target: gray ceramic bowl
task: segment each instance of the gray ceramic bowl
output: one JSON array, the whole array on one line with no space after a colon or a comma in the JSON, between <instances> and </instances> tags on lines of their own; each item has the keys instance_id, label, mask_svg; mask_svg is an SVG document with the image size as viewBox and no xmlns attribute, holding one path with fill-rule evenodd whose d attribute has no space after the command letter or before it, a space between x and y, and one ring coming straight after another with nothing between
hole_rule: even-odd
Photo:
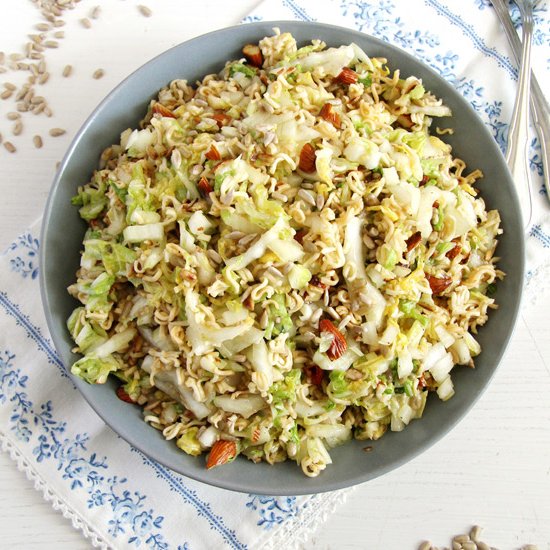
<instances>
[{"instance_id":1,"label":"gray ceramic bowl","mask_svg":"<svg viewBox=\"0 0 550 550\"><path fill-rule=\"evenodd\" d=\"M458 368L452 372L457 394L445 404L431 395L423 419L412 422L402 433L389 433L373 444L374 450L368 454L362 451L366 442L352 442L330 452L334 462L316 479L306 478L293 461L273 466L252 463L243 458L228 466L206 471L204 458L187 456L142 421L140 410L121 401L115 396L114 383L94 387L76 378L74 382L92 407L113 430L145 454L172 469L194 479L232 490L274 495L309 494L337 489L367 481L406 463L446 434L466 413L486 388L502 357L511 335L520 303L524 265L524 240L517 195L501 153L489 132L470 106L448 83L416 59L391 45L355 31L322 24L280 21L255 23L224 29L194 39L173 48L147 63L121 83L97 108L85 123L71 145L60 167L47 204L42 229L41 264L41 289L48 325L55 345L65 365L70 366L76 358L71 352L72 344L64 323L76 304L65 288L74 281L85 226L70 201L78 185L88 181L104 148L118 141L121 131L137 124L145 112L149 101L161 87L176 78L185 78L192 82L209 73L219 71L227 60L240 57L242 46L272 33L273 26L291 32L301 44L318 37L334 47L356 41L369 55L386 57L391 68L400 68L402 75L414 75L422 78L426 88L443 98L455 115L445 123L456 131L448 140L453 146L455 154L465 160L470 167L481 168L485 175L480 186L489 209L497 208L501 213L504 232L499 245L500 266L508 275L499 285L497 297L500 306L479 333L483 351L476 361L476 370Z\"/></svg>"}]
</instances>

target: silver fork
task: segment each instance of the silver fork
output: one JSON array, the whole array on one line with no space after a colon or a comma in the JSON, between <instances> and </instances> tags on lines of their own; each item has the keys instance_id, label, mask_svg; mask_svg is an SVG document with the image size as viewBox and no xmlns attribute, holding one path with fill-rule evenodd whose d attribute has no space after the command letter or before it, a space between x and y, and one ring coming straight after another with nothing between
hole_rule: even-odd
<instances>
[{"instance_id":1,"label":"silver fork","mask_svg":"<svg viewBox=\"0 0 550 550\"><path fill-rule=\"evenodd\" d=\"M540 87L534 73L531 73L531 96L530 94L532 120L538 135L542 154L543 179L548 198L550 201L550 106ZM520 61L522 48L520 40L516 31L504 0L491 0L494 8L502 24L516 61Z\"/></svg>"},{"instance_id":2,"label":"silver fork","mask_svg":"<svg viewBox=\"0 0 550 550\"><path fill-rule=\"evenodd\" d=\"M531 59L531 47L533 23L533 17L531 0L514 0L520 9L522 26L522 52L517 93L509 129L506 159L516 185L520 185L520 181L524 183L527 193L519 193L525 230L528 230L531 222L532 214L532 202L529 172L528 149L528 136L529 116L528 112L530 91Z\"/></svg>"}]
</instances>

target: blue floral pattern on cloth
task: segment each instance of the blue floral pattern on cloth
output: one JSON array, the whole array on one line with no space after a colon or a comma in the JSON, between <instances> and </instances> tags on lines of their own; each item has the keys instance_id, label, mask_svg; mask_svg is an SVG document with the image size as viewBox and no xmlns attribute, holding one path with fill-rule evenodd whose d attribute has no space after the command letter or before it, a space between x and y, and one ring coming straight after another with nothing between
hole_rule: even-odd
<instances>
[{"instance_id":1,"label":"blue floral pattern on cloth","mask_svg":"<svg viewBox=\"0 0 550 550\"><path fill-rule=\"evenodd\" d=\"M38 275L38 257L39 241L28 232L20 236L9 248L9 251L16 253L15 257L10 259L10 264L12 271L18 273L24 278L29 277L34 280Z\"/></svg>"},{"instance_id":2,"label":"blue floral pattern on cloth","mask_svg":"<svg viewBox=\"0 0 550 550\"><path fill-rule=\"evenodd\" d=\"M308 502L301 506L297 502L297 498L292 496L286 497L276 497L256 495L251 494L246 506L251 509L258 512L259 518L257 525L266 530L270 530L276 525L281 524L289 519L298 515L302 509L308 506Z\"/></svg>"},{"instance_id":3,"label":"blue floral pattern on cloth","mask_svg":"<svg viewBox=\"0 0 550 550\"><path fill-rule=\"evenodd\" d=\"M11 408L10 429L20 441L29 442L34 439L36 445L32 450L37 462L51 461L69 485L72 491L85 491L88 495L87 505L89 509L96 507L109 507L112 515L108 532L113 538L125 537L128 542L138 548L149 548L153 550L167 550L168 545L160 531L164 518L145 506L147 497L139 492L132 492L123 487L128 479L108 475L108 462L106 457L101 458L87 450L88 436L85 432L68 437L67 423L55 418L53 405L50 400L36 405L29 399L26 391L29 380L15 365L16 354L7 350L0 350L0 404L10 403Z\"/></svg>"}]
</instances>

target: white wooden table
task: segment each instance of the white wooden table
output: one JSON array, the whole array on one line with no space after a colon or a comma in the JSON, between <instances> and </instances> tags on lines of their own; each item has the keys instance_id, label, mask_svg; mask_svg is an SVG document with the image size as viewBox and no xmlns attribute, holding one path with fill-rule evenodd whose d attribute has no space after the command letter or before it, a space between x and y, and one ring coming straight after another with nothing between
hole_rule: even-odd
<instances>
[{"instance_id":1,"label":"white wooden table","mask_svg":"<svg viewBox=\"0 0 550 550\"><path fill-rule=\"evenodd\" d=\"M518 548L527 543L536 543L540 549L550 549L550 295L525 305L506 356L490 387L467 417L442 441L404 467L357 488L334 516L327 518L307 547L323 549L369 549L392 550L413 549L427 537L439 546L450 545L450 537L478 523L485 527L483 539L502 550ZM55 114L54 118L28 117L22 137L12 139L19 151L11 155L0 149L0 250L6 247L17 234L41 215L55 169L55 165L88 113L121 78L161 51L192 36L236 23L258 3L254 0L226 2L211 0L180 2L174 0L148 1L155 14L147 20L138 14L135 1L83 1L75 11L67 15L66 37L62 47L47 54L53 77L43 89ZM0 548L78 550L92 547L67 521L50 507L7 457L0 453ZM2 2L4 17L0 19L0 48L6 52L19 51L32 26L40 20L32 2ZM32 135L39 132L45 137L52 126L67 128L65 137L47 138L43 149L36 151L31 144ZM99 3L104 7L101 16L88 31L77 22ZM5 102L0 102L0 131L6 139L10 129ZM59 75L66 62L75 65L75 76L63 80ZM99 67L105 69L105 78L93 81L91 74Z\"/></svg>"}]
</instances>

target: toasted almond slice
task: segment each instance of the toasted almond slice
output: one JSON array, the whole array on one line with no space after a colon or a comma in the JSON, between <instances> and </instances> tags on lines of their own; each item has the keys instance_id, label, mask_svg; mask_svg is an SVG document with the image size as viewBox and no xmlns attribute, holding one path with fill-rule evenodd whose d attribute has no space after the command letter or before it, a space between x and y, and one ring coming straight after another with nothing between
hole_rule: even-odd
<instances>
[{"instance_id":1,"label":"toasted almond slice","mask_svg":"<svg viewBox=\"0 0 550 550\"><path fill-rule=\"evenodd\" d=\"M312 173L316 171L315 164L316 156L314 147L310 143L306 143L301 149L298 168L304 172L308 173Z\"/></svg>"},{"instance_id":2,"label":"toasted almond slice","mask_svg":"<svg viewBox=\"0 0 550 550\"><path fill-rule=\"evenodd\" d=\"M415 248L421 241L422 240L421 233L422 232L418 231L413 234L406 240L407 248L407 252L409 252Z\"/></svg>"},{"instance_id":3,"label":"toasted almond slice","mask_svg":"<svg viewBox=\"0 0 550 550\"><path fill-rule=\"evenodd\" d=\"M206 467L209 469L225 464L233 460L237 454L237 447L234 441L219 440L214 443L208 457Z\"/></svg>"},{"instance_id":4,"label":"toasted almond slice","mask_svg":"<svg viewBox=\"0 0 550 550\"><path fill-rule=\"evenodd\" d=\"M213 119L217 122L218 126L220 129L224 126L225 126L229 125L232 120L232 118L228 115L224 113L217 113L212 116Z\"/></svg>"},{"instance_id":5,"label":"toasted almond slice","mask_svg":"<svg viewBox=\"0 0 550 550\"><path fill-rule=\"evenodd\" d=\"M352 84L358 82L358 77L357 73L348 67L344 67L336 78L337 81L344 84Z\"/></svg>"},{"instance_id":6,"label":"toasted almond slice","mask_svg":"<svg viewBox=\"0 0 550 550\"><path fill-rule=\"evenodd\" d=\"M221 160L221 156L218 150L213 143L212 145L211 143L210 149L206 152L205 156L208 160L212 160L216 161L217 160Z\"/></svg>"},{"instance_id":7,"label":"toasted almond slice","mask_svg":"<svg viewBox=\"0 0 550 550\"><path fill-rule=\"evenodd\" d=\"M329 103L325 103L322 108L319 114L323 119L332 124L335 128L339 129L341 126L341 120L339 115L333 110L333 106Z\"/></svg>"},{"instance_id":8,"label":"toasted almond slice","mask_svg":"<svg viewBox=\"0 0 550 550\"><path fill-rule=\"evenodd\" d=\"M249 63L249 64L259 68L263 65L263 57L260 49L258 45L252 44L248 44L243 47L242 52L245 57Z\"/></svg>"},{"instance_id":9,"label":"toasted almond slice","mask_svg":"<svg viewBox=\"0 0 550 550\"><path fill-rule=\"evenodd\" d=\"M319 329L321 333L323 332L332 334L333 338L329 348L326 353L330 360L334 361L343 355L347 348L347 343L345 338L338 328L327 318L319 320Z\"/></svg>"},{"instance_id":10,"label":"toasted almond slice","mask_svg":"<svg viewBox=\"0 0 550 550\"><path fill-rule=\"evenodd\" d=\"M210 195L208 194L213 191L213 189L210 183L206 177L202 176L198 183L199 190L206 196Z\"/></svg>"},{"instance_id":11,"label":"toasted almond slice","mask_svg":"<svg viewBox=\"0 0 550 550\"><path fill-rule=\"evenodd\" d=\"M159 114L163 117L167 117L176 118L176 115L170 110L165 106L160 103L156 102L153 106L152 108L152 112L158 114Z\"/></svg>"},{"instance_id":12,"label":"toasted almond slice","mask_svg":"<svg viewBox=\"0 0 550 550\"><path fill-rule=\"evenodd\" d=\"M443 277L437 277L430 275L426 275L426 279L427 279L433 294L435 295L439 295L450 286L452 282L452 278L445 274Z\"/></svg>"}]
</instances>

